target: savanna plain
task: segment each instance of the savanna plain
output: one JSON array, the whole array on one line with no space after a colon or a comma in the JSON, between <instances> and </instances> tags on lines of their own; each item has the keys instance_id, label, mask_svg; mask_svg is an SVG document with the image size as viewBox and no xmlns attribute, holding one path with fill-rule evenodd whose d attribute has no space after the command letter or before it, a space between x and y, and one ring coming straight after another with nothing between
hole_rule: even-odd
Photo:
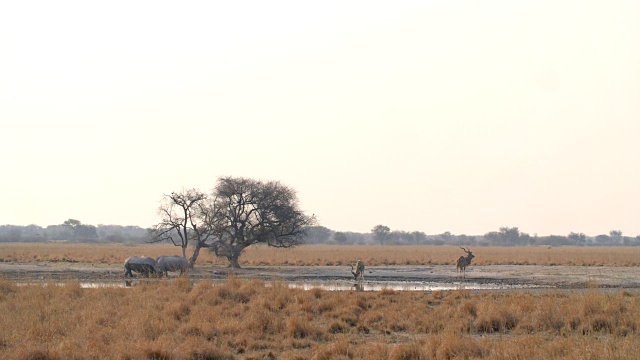
<instances>
[{"instance_id":1,"label":"savanna plain","mask_svg":"<svg viewBox=\"0 0 640 360\"><path fill-rule=\"evenodd\" d=\"M640 300L635 278L628 279L629 286L612 287L596 278L586 284L570 288L521 289L516 291L480 291L462 290L440 291L331 291L290 287L287 279L242 276L244 271L268 269L272 275L283 269L339 269L346 279L351 276L346 266L361 258L367 265L367 282L382 268L402 269L406 267L425 269L424 279L429 279L429 271L446 271L454 274L447 279L457 281L454 262L462 250L453 246L337 246L311 245L285 250L262 247L248 248L239 261L246 270L234 271L226 268L226 263L207 252L201 254L194 270L187 275L137 282L133 287L115 286L84 287L84 280L123 279L123 260L132 255L177 255L180 251L171 245L7 244L0 246L0 359L480 359L635 359L640 352ZM635 274L640 261L640 249L621 247L519 247L478 247L466 281L474 282L481 269L505 267L512 269L590 269L599 274L613 269ZM223 280L208 274L224 274ZM563 284L562 274L557 274L558 282ZM518 281L512 272L510 281Z\"/></svg>"}]
</instances>

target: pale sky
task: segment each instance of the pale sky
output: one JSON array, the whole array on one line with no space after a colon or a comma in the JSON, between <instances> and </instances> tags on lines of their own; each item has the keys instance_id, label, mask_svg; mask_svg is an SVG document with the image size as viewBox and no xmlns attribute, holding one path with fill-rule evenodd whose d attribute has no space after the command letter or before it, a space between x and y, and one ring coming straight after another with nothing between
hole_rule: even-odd
<instances>
[{"instance_id":1,"label":"pale sky","mask_svg":"<svg viewBox=\"0 0 640 360\"><path fill-rule=\"evenodd\" d=\"M219 176L240 176L281 182L296 189L302 208L331 230L368 232L378 223L396 230L478 235L507 226L538 235L582 233L592 236L619 229L627 236L640 235L640 1L421 1L13 1L0 4L0 106L1 136L0 224L48 226L73 218L92 225L105 224L149 226L159 221L156 211L163 194L193 187L210 192Z\"/></svg>"}]
</instances>

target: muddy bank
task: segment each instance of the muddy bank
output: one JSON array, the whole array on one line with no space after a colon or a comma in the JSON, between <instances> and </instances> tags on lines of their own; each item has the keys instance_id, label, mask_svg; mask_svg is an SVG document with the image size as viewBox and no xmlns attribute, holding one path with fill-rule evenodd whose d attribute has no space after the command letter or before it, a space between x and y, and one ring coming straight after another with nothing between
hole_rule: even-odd
<instances>
[{"instance_id":1,"label":"muddy bank","mask_svg":"<svg viewBox=\"0 0 640 360\"><path fill-rule=\"evenodd\" d=\"M465 280L456 275L455 266L377 266L367 267L365 271L365 282L370 290L403 285L408 289L413 288L417 290L428 288L427 284L469 284L479 284L477 288L498 289L538 288L575 289L596 287L603 288L616 288L640 291L640 268L636 267L542 266L534 265L498 265L494 266L472 266L467 269L467 276ZM349 268L341 266L306 266L250 267L234 270L228 268L211 266L197 266L188 276L194 281L204 280L221 281L230 276L249 279L259 279L267 281L284 281L302 287L306 284L348 284L355 284ZM124 269L120 266L99 264L49 262L47 263L0 263L0 277L20 282L56 282L79 281L85 283L105 284L123 282ZM175 277L178 273L172 273L169 277Z\"/></svg>"}]
</instances>

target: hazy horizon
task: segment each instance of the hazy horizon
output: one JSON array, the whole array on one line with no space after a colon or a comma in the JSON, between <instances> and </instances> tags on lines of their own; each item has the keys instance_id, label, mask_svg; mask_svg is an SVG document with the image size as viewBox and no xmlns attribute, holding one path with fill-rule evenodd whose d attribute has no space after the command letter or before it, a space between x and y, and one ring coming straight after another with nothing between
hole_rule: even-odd
<instances>
[{"instance_id":1,"label":"hazy horizon","mask_svg":"<svg viewBox=\"0 0 640 360\"><path fill-rule=\"evenodd\" d=\"M304 3L294 1L211 3L39 1L0 4L0 117L3 121L0 224L48 226L76 218L83 223L150 226L159 221L156 213L162 194L193 187L209 192L221 175L280 181L296 190L303 210L318 217L319 225L338 231L368 232L380 223L396 230L479 235L508 226L533 235L565 235L577 231L593 236L618 229L628 236L640 235L640 173L637 137L640 132L640 21L640 1L499 1L471 2L409 1L397 3L374 1Z\"/></svg>"},{"instance_id":2,"label":"hazy horizon","mask_svg":"<svg viewBox=\"0 0 640 360\"><path fill-rule=\"evenodd\" d=\"M141 226L134 224L129 224L125 225L121 224L107 224L103 223L91 224L80 221L82 225L94 226L98 228L102 226L108 226L135 227L143 229L149 229L149 227ZM32 223L27 225L15 224L0 224L0 226L17 226L21 227L38 226L44 229L50 226L64 226L64 221L59 224L49 224L45 225ZM476 234L468 233L458 233L448 232L453 236L476 236L480 237L486 235L491 232L500 232L502 227L498 228L481 233ZM548 234L528 233L520 230L517 226L512 227L505 227L507 228L518 228L521 235L526 234L532 237L557 236L563 236L565 237L571 234ZM371 234L372 229L364 231L354 231L347 229L337 230L329 228L328 229L335 232L341 232L357 234ZM585 233L578 230L573 233L583 233L586 237L594 238L600 235L610 235L610 230L604 233L594 234ZM411 233L416 230L400 229L390 229L391 232L398 231ZM446 232L442 232L438 233L425 233L426 236L439 236L444 234ZM640 235L632 235L623 233L622 237L640 237ZM320 226L327 227L321 224L313 225L311 227ZM521 245L504 245L507 246L523 246ZM79 220L77 219L64 219L67 220ZM610 229L613 231L619 231L616 229ZM378 225L385 225L383 224L375 224ZM315 243L310 244L314 245ZM613 245L617 246L618 244Z\"/></svg>"}]
</instances>

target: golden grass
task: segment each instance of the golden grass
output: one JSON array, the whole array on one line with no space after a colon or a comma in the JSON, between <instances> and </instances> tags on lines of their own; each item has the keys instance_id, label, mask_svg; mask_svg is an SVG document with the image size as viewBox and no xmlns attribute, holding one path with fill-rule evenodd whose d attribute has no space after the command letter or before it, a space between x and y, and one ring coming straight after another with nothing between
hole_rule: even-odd
<instances>
[{"instance_id":1,"label":"golden grass","mask_svg":"<svg viewBox=\"0 0 640 360\"><path fill-rule=\"evenodd\" d=\"M4 243L0 248L0 262L46 262L75 263L122 264L128 257L145 255L155 258L162 255L182 255L181 248L167 244L144 244L140 245L104 244L77 244L55 243ZM203 250L199 254L198 263L226 265L226 260L217 258L209 251ZM188 251L187 256L192 255Z\"/></svg>"},{"instance_id":2,"label":"golden grass","mask_svg":"<svg viewBox=\"0 0 640 360\"><path fill-rule=\"evenodd\" d=\"M14 359L388 359L559 358L635 358L640 350L640 295L623 292L611 294L592 289L581 293L498 293L474 294L466 291L438 292L433 293L384 291L368 293L291 289L283 283L266 284L260 281L231 278L220 284L204 282L193 285L185 278L171 281L154 282L130 288L110 288L84 289L77 283L16 286L12 281L0 279L0 358Z\"/></svg>"},{"instance_id":3,"label":"golden grass","mask_svg":"<svg viewBox=\"0 0 640 360\"><path fill-rule=\"evenodd\" d=\"M451 265L464 252L457 246L408 246L306 245L290 249L277 249L260 246L249 247L240 258L241 265L248 266L266 265L271 266L293 265L308 266L341 266L353 263L358 259L363 260L367 266L384 265ZM640 266L640 247L477 247L471 249L476 256L472 265L557 265L580 266ZM162 255L181 255L180 248L166 244L149 244L130 246L115 244L104 245L84 244L64 244L38 243L34 244L6 243L0 247L0 262L70 262L120 264L128 257L134 255L145 255L155 257ZM202 250L197 263L202 264L227 265L226 259L216 258L210 251Z\"/></svg>"}]
</instances>

